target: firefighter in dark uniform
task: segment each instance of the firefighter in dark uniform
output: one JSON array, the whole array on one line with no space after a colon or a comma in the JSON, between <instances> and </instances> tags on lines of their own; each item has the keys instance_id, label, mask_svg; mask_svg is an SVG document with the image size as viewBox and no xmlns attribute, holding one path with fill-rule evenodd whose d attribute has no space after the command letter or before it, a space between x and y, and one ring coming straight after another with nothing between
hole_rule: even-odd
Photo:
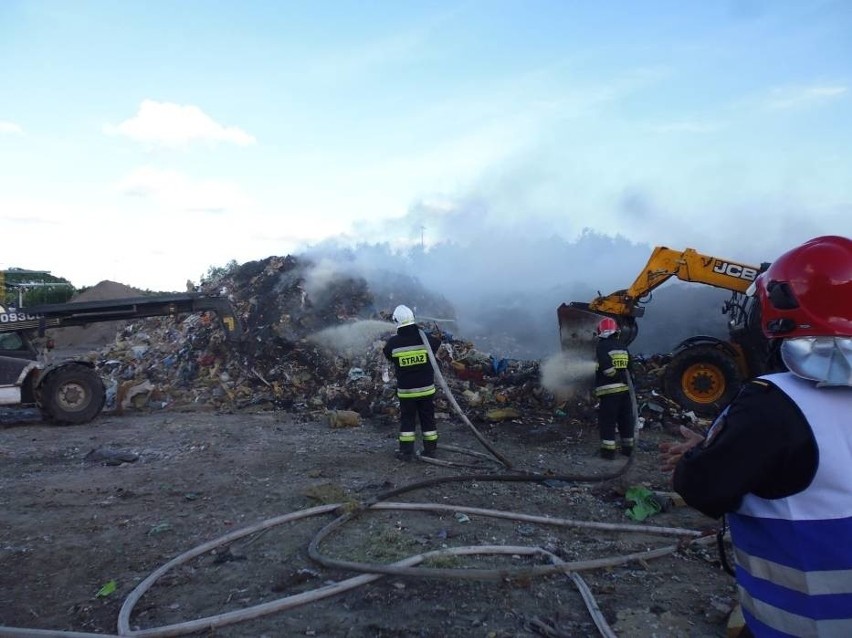
<instances>
[{"instance_id":1,"label":"firefighter in dark uniform","mask_svg":"<svg viewBox=\"0 0 852 638\"><path fill-rule=\"evenodd\" d=\"M434 397L436 390L434 382L434 373L427 348L431 348L432 354L438 351L441 341L433 335L426 335L428 346L422 341L420 328L416 325L413 311L405 305L398 305L391 316L397 327L397 334L388 339L383 349L384 356L393 363L397 382L397 394L400 404L400 424L398 458L407 462L414 458L417 420L419 419L423 446L422 455L429 457L436 457L438 434L435 420Z\"/></svg>"},{"instance_id":2,"label":"firefighter in dark uniform","mask_svg":"<svg viewBox=\"0 0 852 638\"><path fill-rule=\"evenodd\" d=\"M674 470L673 487L689 505L714 518L725 516L733 541L737 584L746 628L739 636L852 636L852 398L852 240L843 236L818 237L782 255L758 278L753 288L760 305L761 327L788 371L764 375L745 384L735 399L714 422L706 437L682 427L685 442L661 444L663 469Z\"/></svg>"},{"instance_id":3,"label":"firefighter in dark uniform","mask_svg":"<svg viewBox=\"0 0 852 638\"><path fill-rule=\"evenodd\" d=\"M618 326L615 320L607 317L600 321L595 332L598 339L596 346L596 362L595 395L599 402L598 409L598 424L600 439L600 457L610 460L615 459L617 447L616 442L616 429L620 437L620 450L623 455L628 457L633 453L635 418L629 388L629 375L630 353L618 339Z\"/></svg>"}]
</instances>

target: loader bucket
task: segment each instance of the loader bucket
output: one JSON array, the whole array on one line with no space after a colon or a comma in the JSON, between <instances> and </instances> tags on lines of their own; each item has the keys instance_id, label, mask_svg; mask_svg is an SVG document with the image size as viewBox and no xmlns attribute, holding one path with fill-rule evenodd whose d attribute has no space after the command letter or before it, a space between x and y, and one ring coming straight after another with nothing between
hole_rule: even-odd
<instances>
[{"instance_id":1,"label":"loader bucket","mask_svg":"<svg viewBox=\"0 0 852 638\"><path fill-rule=\"evenodd\" d=\"M584 343L592 343L591 347L594 352L594 333L598 323L601 319L607 316L615 319L619 327L619 341L626 347L632 343L638 334L638 326L633 316L623 316L606 313L598 313L589 309L589 304L580 302L559 305L558 312L558 317L562 349L582 348Z\"/></svg>"},{"instance_id":2,"label":"loader bucket","mask_svg":"<svg viewBox=\"0 0 852 638\"><path fill-rule=\"evenodd\" d=\"M591 391L594 387L596 360L596 350L595 329L602 316L597 314L563 304L557 309L561 349L559 356L552 358L550 375L553 379L554 392L558 399L562 400L575 394Z\"/></svg>"},{"instance_id":3,"label":"loader bucket","mask_svg":"<svg viewBox=\"0 0 852 638\"><path fill-rule=\"evenodd\" d=\"M595 313L566 304L561 304L557 310L558 318L561 349L565 351L589 355L585 358L594 359L595 345L595 329L603 316Z\"/></svg>"},{"instance_id":4,"label":"loader bucket","mask_svg":"<svg viewBox=\"0 0 852 638\"><path fill-rule=\"evenodd\" d=\"M620 328L620 340L626 347L636 336L637 328L634 318L599 314L587 309L587 304L573 302L560 305L557 311L561 346L561 354L558 364L558 376L561 380L561 385L571 392L591 390L594 386L596 363L596 344L595 331L600 320L605 316L610 316L616 320Z\"/></svg>"}]
</instances>

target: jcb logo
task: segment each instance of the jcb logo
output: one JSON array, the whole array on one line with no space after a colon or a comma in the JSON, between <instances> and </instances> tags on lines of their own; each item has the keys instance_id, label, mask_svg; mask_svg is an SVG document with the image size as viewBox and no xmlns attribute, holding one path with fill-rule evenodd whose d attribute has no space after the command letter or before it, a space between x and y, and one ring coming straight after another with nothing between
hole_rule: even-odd
<instances>
[{"instance_id":1,"label":"jcb logo","mask_svg":"<svg viewBox=\"0 0 852 638\"><path fill-rule=\"evenodd\" d=\"M717 273L732 277L749 281L754 281L758 275L758 271L756 269L740 265L740 264L726 262L718 260L714 262L713 271Z\"/></svg>"}]
</instances>

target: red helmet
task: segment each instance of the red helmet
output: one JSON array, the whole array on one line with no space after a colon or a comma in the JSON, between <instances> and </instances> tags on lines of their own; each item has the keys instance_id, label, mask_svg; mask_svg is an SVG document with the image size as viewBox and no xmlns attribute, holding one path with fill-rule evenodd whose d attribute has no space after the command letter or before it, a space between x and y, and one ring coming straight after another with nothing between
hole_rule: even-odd
<instances>
[{"instance_id":1,"label":"red helmet","mask_svg":"<svg viewBox=\"0 0 852 638\"><path fill-rule=\"evenodd\" d=\"M756 290L761 310L762 331L769 338L820 336L852 337L852 239L839 236L823 236L811 240L781 255L756 281Z\"/></svg>"},{"instance_id":2,"label":"red helmet","mask_svg":"<svg viewBox=\"0 0 852 638\"><path fill-rule=\"evenodd\" d=\"M609 317L604 317L598 324L595 331L596 335L606 338L610 336L618 331L618 325L616 321Z\"/></svg>"}]
</instances>

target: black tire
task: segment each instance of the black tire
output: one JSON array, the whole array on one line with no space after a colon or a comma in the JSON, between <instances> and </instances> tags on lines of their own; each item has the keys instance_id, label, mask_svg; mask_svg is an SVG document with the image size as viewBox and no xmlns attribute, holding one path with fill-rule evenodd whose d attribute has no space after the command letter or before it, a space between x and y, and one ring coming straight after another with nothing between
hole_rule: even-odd
<instances>
[{"instance_id":1,"label":"black tire","mask_svg":"<svg viewBox=\"0 0 852 638\"><path fill-rule=\"evenodd\" d=\"M39 404L43 415L48 421L58 425L75 425L90 422L99 414L105 402L106 394L104 383L94 369L85 365L75 363L62 366L50 372L41 387Z\"/></svg>"},{"instance_id":2,"label":"black tire","mask_svg":"<svg viewBox=\"0 0 852 638\"><path fill-rule=\"evenodd\" d=\"M736 395L744 379L733 357L722 349L705 345L688 347L675 355L666 367L663 382L666 395L686 410L690 410L701 416L708 417L716 416Z\"/></svg>"}]
</instances>

